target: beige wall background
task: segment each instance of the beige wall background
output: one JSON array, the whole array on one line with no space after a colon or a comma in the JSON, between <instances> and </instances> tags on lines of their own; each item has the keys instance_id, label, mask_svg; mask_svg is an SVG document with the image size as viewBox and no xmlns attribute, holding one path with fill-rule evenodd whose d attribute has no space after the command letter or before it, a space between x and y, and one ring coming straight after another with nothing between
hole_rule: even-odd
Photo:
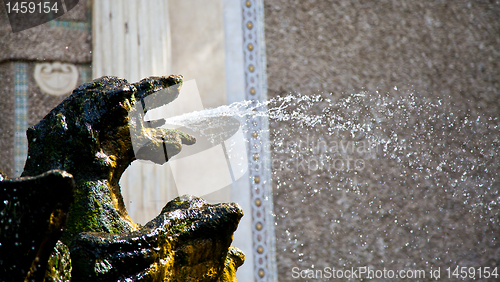
<instances>
[{"instance_id":1,"label":"beige wall background","mask_svg":"<svg viewBox=\"0 0 500 282\"><path fill-rule=\"evenodd\" d=\"M226 92L225 47L223 1L219 0L206 2L202 6L198 0L191 0L187 1L170 1L170 7L169 14L172 27L171 31L172 41L172 73L184 75L185 81L195 80L203 108L214 108L226 104ZM229 187L204 196L209 202L230 202ZM185 103L179 103L178 114L196 110L189 101ZM188 168L178 167L176 171L178 178L191 178Z\"/></svg>"},{"instance_id":2,"label":"beige wall background","mask_svg":"<svg viewBox=\"0 0 500 282\"><path fill-rule=\"evenodd\" d=\"M170 9L169 14L172 27L171 31L172 41L172 72L184 75L185 80L195 79L201 95L204 107L211 108L217 107L226 103L225 76L225 60L224 31L223 0L208 1L202 5L197 0L189 0L187 1L170 1Z\"/></svg>"}]
</instances>

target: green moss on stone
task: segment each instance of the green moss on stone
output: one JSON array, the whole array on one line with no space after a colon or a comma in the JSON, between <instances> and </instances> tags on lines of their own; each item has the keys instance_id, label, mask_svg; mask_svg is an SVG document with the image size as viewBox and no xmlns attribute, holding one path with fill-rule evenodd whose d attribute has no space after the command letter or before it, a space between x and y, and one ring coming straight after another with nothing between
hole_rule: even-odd
<instances>
[{"instance_id":1,"label":"green moss on stone","mask_svg":"<svg viewBox=\"0 0 500 282\"><path fill-rule=\"evenodd\" d=\"M182 80L181 76L150 77L133 84L115 77L103 77L81 86L36 125L28 129L28 157L23 176L37 175L50 169L61 169L72 174L76 184L74 199L62 239L51 258L49 276L67 281L68 269L73 268L73 281L115 281L119 280L174 281L216 281L221 277L226 261L227 251L232 240L232 235L242 215L241 209L236 204L211 205L199 198L189 196L176 198L166 206L158 217L142 227L134 223L127 214L119 186L119 179L131 162L138 158L160 163L167 162L163 155L159 158L156 148L167 148L171 157L181 150L182 144L194 144L194 137L176 130L149 127L144 124L143 114L133 115L136 103L143 103L143 99L148 98L148 110L169 103L177 97ZM140 141L141 148L134 153L131 134ZM235 267L228 270L234 272Z\"/></svg>"}]
</instances>

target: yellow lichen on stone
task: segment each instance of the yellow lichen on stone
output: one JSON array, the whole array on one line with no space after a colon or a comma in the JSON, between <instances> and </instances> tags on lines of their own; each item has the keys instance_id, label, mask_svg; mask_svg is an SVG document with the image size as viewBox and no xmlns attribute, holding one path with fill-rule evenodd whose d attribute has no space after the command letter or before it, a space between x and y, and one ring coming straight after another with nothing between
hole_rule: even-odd
<instances>
[{"instance_id":1,"label":"yellow lichen on stone","mask_svg":"<svg viewBox=\"0 0 500 282\"><path fill-rule=\"evenodd\" d=\"M224 269L222 275L219 279L218 282L237 282L236 273L237 268L243 264L245 259L245 256L243 252L237 248L233 247L230 247L228 251L228 255L227 255Z\"/></svg>"}]
</instances>

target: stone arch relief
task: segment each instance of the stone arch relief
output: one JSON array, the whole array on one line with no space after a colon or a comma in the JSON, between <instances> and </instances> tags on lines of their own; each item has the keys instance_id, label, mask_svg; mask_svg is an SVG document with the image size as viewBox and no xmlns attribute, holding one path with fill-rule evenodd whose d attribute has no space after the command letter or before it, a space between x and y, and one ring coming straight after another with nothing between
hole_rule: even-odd
<instances>
[{"instance_id":1,"label":"stone arch relief","mask_svg":"<svg viewBox=\"0 0 500 282\"><path fill-rule=\"evenodd\" d=\"M34 77L37 84L42 91L50 95L57 96L61 96L70 93L77 87L78 77L79 77L78 70L76 66L72 64L57 62L51 63L40 63L36 64L34 72Z\"/></svg>"}]
</instances>

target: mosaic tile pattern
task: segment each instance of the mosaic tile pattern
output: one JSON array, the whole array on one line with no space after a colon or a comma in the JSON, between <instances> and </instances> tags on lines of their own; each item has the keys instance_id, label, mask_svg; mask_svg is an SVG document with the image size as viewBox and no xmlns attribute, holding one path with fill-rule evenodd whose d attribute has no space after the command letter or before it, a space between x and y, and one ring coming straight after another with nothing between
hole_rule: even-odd
<instances>
[{"instance_id":1,"label":"mosaic tile pattern","mask_svg":"<svg viewBox=\"0 0 500 282\"><path fill-rule=\"evenodd\" d=\"M255 117L250 119L247 125L250 143L250 148L249 152L251 184L252 221L254 270L255 281L277 281L277 273L275 251L274 218L273 213L273 202L270 169L270 158L269 149L264 147L269 143L268 128L268 119L263 117ZM243 33L245 69L245 92L246 100L251 100L255 104L259 101L267 101L267 87L265 49L263 33L263 0L248 0L242 2L243 12Z\"/></svg>"},{"instance_id":2,"label":"mosaic tile pattern","mask_svg":"<svg viewBox=\"0 0 500 282\"><path fill-rule=\"evenodd\" d=\"M92 80L92 70L90 65L80 65L78 66L79 78L79 83L80 85L84 83L88 82Z\"/></svg>"},{"instance_id":3,"label":"mosaic tile pattern","mask_svg":"<svg viewBox=\"0 0 500 282\"><path fill-rule=\"evenodd\" d=\"M53 20L49 22L49 26L52 28L62 28L70 30L87 31L91 32L91 27L89 22L68 21L66 20Z\"/></svg>"},{"instance_id":4,"label":"mosaic tile pattern","mask_svg":"<svg viewBox=\"0 0 500 282\"><path fill-rule=\"evenodd\" d=\"M14 92L15 98L15 126L14 149L14 176L20 176L24 168L24 164L27 157L27 151L28 147L26 135L26 130L28 126L28 63L18 62L14 65L15 71Z\"/></svg>"}]
</instances>

